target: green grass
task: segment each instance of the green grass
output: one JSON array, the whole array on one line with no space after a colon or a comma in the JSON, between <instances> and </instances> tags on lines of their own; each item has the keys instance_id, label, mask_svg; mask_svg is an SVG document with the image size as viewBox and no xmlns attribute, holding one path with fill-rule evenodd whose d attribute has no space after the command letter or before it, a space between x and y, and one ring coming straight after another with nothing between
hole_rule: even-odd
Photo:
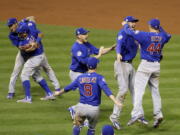
<instances>
[{"instance_id":1,"label":"green grass","mask_svg":"<svg viewBox=\"0 0 180 135\"><path fill-rule=\"evenodd\" d=\"M16 86L16 95L15 99L9 100L6 99L8 88L9 79L13 68L15 57L17 53L17 49L13 47L7 37L8 33L8 28L2 23L0 23L1 27L0 34L0 135L70 135L72 131L72 123L67 108L72 105L77 104L79 96L77 92L71 92L60 97L55 101L50 101L44 102L39 100L40 97L44 96L43 90L35 83L31 80L33 103L31 104L26 104L16 103L16 100L23 98L24 94L20 79L18 79ZM129 93L126 99L124 109L121 116L121 122L124 128L122 131L116 131L116 135L144 135L142 134L151 135L180 135L180 106L180 101L179 97L180 93L180 52L180 36L174 34L171 42L166 45L164 49L164 59L161 64L160 92L162 97L163 111L165 119L164 123L160 127L159 129L153 129L152 126L153 121L152 110L153 106L152 105L151 95L148 89L146 91L143 102L144 106L145 115L149 122L149 126L143 127L137 124L127 128L126 124L129 120L132 107L130 96ZM74 34L75 27L52 26L48 25L38 25L39 28L45 35L43 39L46 55L58 78L62 87L70 83L69 75L69 65L71 61L70 49L75 39ZM115 95L118 91L116 81L113 76L113 65L115 57L115 52L111 52L101 58L101 62L99 66L98 72L104 75L110 87ZM106 47L114 44L117 31L109 30L104 30L90 29L89 38L92 44L96 45L98 47L102 45ZM101 127L105 124L110 124L109 117L112 111L113 104L103 93L102 97L101 114L96 129L96 134L100 135ZM135 68L139 63L139 54L134 61ZM83 128L81 135L85 135L87 128ZM53 91L53 85L48 81L49 85ZM45 74L42 75L48 80Z\"/></svg>"}]
</instances>

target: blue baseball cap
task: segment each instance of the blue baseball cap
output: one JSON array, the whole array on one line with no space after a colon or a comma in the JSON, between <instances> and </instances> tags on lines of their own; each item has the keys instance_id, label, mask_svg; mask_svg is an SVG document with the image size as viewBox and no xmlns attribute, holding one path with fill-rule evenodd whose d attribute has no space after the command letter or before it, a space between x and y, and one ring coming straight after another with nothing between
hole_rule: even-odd
<instances>
[{"instance_id":1,"label":"blue baseball cap","mask_svg":"<svg viewBox=\"0 0 180 135\"><path fill-rule=\"evenodd\" d=\"M93 57L89 57L87 63L88 70L89 69L95 69L96 68L98 63L99 63L99 60L97 58Z\"/></svg>"},{"instance_id":2,"label":"blue baseball cap","mask_svg":"<svg viewBox=\"0 0 180 135\"><path fill-rule=\"evenodd\" d=\"M159 29L160 25L160 21L157 19L151 19L148 23L151 27L155 29Z\"/></svg>"},{"instance_id":3,"label":"blue baseball cap","mask_svg":"<svg viewBox=\"0 0 180 135\"><path fill-rule=\"evenodd\" d=\"M112 126L110 125L104 125L102 129L102 135L114 135L114 130Z\"/></svg>"},{"instance_id":4,"label":"blue baseball cap","mask_svg":"<svg viewBox=\"0 0 180 135\"><path fill-rule=\"evenodd\" d=\"M18 23L17 19L15 18L9 18L7 22L7 26L10 26L16 23Z\"/></svg>"},{"instance_id":5,"label":"blue baseball cap","mask_svg":"<svg viewBox=\"0 0 180 135\"><path fill-rule=\"evenodd\" d=\"M19 26L16 31L18 32L16 33L29 33L29 29L27 25L25 24L23 24Z\"/></svg>"},{"instance_id":6,"label":"blue baseball cap","mask_svg":"<svg viewBox=\"0 0 180 135\"><path fill-rule=\"evenodd\" d=\"M124 21L129 22L138 22L139 20L132 16L128 16L124 18Z\"/></svg>"},{"instance_id":7,"label":"blue baseball cap","mask_svg":"<svg viewBox=\"0 0 180 135\"><path fill-rule=\"evenodd\" d=\"M89 32L91 32L83 28L77 28L75 32L76 35L84 35L88 33Z\"/></svg>"}]
</instances>

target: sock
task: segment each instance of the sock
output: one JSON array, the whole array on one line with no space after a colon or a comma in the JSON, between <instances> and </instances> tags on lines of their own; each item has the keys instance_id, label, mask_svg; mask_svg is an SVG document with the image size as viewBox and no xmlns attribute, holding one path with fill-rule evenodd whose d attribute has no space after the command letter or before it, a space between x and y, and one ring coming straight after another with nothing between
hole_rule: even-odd
<instances>
[{"instance_id":1,"label":"sock","mask_svg":"<svg viewBox=\"0 0 180 135\"><path fill-rule=\"evenodd\" d=\"M30 81L28 80L22 82L25 92L25 95L27 99L30 98L31 98L30 87Z\"/></svg>"},{"instance_id":2,"label":"sock","mask_svg":"<svg viewBox=\"0 0 180 135\"><path fill-rule=\"evenodd\" d=\"M39 83L42 88L44 89L47 94L48 95L52 95L52 93L45 80L43 78Z\"/></svg>"},{"instance_id":3,"label":"sock","mask_svg":"<svg viewBox=\"0 0 180 135\"><path fill-rule=\"evenodd\" d=\"M95 129L88 129L87 134L88 135L95 135Z\"/></svg>"},{"instance_id":4,"label":"sock","mask_svg":"<svg viewBox=\"0 0 180 135\"><path fill-rule=\"evenodd\" d=\"M81 128L78 126L74 126L73 129L73 135L79 135L80 134Z\"/></svg>"}]
</instances>

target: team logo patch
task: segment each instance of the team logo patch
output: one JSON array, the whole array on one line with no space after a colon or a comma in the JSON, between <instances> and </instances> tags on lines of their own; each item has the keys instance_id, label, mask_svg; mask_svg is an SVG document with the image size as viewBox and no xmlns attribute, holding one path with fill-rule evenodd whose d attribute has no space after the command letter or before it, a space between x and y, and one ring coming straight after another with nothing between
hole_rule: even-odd
<instances>
[{"instance_id":1,"label":"team logo patch","mask_svg":"<svg viewBox=\"0 0 180 135\"><path fill-rule=\"evenodd\" d=\"M120 40L124 37L121 35L120 35L118 36L118 40Z\"/></svg>"},{"instance_id":2,"label":"team logo patch","mask_svg":"<svg viewBox=\"0 0 180 135\"><path fill-rule=\"evenodd\" d=\"M80 52L79 50L77 53L77 56L81 56L82 54L81 50Z\"/></svg>"}]
</instances>

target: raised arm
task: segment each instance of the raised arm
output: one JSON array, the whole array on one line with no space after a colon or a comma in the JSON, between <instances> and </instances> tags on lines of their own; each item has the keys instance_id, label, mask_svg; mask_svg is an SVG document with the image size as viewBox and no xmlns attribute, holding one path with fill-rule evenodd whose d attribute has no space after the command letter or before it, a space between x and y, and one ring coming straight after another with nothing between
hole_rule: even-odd
<instances>
[{"instance_id":1,"label":"raised arm","mask_svg":"<svg viewBox=\"0 0 180 135\"><path fill-rule=\"evenodd\" d=\"M170 40L171 36L172 35L168 34L160 25L159 31L163 33L164 33L164 34L166 37L166 42L165 40L166 43Z\"/></svg>"},{"instance_id":2,"label":"raised arm","mask_svg":"<svg viewBox=\"0 0 180 135\"><path fill-rule=\"evenodd\" d=\"M147 32L143 32L138 30L134 30L131 28L130 28L128 24L125 24L124 26L124 30L126 34L130 35L141 44L141 41L142 43L145 39L147 34Z\"/></svg>"}]
</instances>

